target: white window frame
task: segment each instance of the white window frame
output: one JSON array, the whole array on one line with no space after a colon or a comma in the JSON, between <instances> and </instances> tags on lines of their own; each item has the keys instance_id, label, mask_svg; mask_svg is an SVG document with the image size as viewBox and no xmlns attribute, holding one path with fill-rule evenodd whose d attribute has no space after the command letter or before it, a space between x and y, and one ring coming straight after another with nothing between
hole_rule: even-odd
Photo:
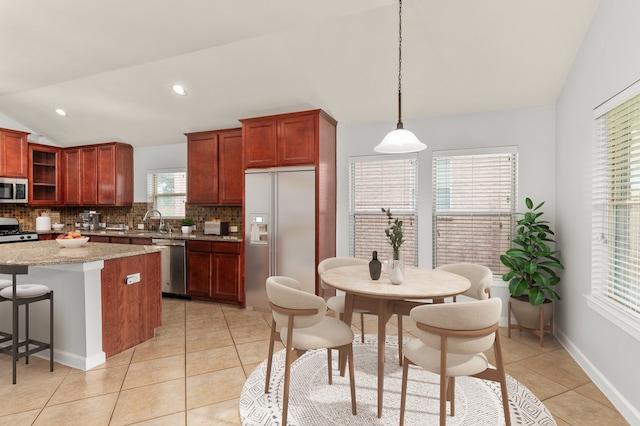
<instances>
[{"instance_id":1,"label":"white window frame","mask_svg":"<svg viewBox=\"0 0 640 426\"><path fill-rule=\"evenodd\" d=\"M160 210L164 219L184 219L186 212L187 187L186 180L186 168L172 168L170 169L151 169L147 171L147 201L150 209ZM153 183L155 178L155 175L164 173L179 174L184 174L184 179L185 185L184 192L176 192L158 193ZM184 206L182 215L172 215L166 212L166 210L159 206L157 200L163 197L182 197L183 199Z\"/></svg>"},{"instance_id":2,"label":"white window frame","mask_svg":"<svg viewBox=\"0 0 640 426\"><path fill-rule=\"evenodd\" d=\"M371 258L371 251L377 250L379 260L384 261L390 258L392 250L384 231L388 226L388 218L381 208L390 209L393 217L402 219L404 223L403 230L404 243L401 248L406 264L418 266L418 188L418 155L414 154L377 155L367 156L355 156L349 158L349 213L350 235L349 253L352 257ZM360 206L356 205L354 166L359 163L376 163L383 167L393 161L404 161L404 167L409 169L413 168L413 175L400 183L395 187L381 174L377 175L366 181L366 186L375 190L367 192L367 206ZM356 224L360 219L366 221L376 231L364 236L358 236ZM401 199L390 201L398 192L400 187L404 188ZM363 243L368 249L357 249L356 245Z\"/></svg>"},{"instance_id":3,"label":"white window frame","mask_svg":"<svg viewBox=\"0 0 640 426\"><path fill-rule=\"evenodd\" d=\"M593 157L592 208L592 260L591 293L586 296L588 306L636 339L640 341L640 301L635 300L635 308L627 306L617 299L617 293L626 286L630 286L636 299L640 293L640 277L621 283L610 278L621 260L616 255L617 251L625 248L608 243L616 240L617 223L614 204L609 200L613 198L608 191L613 186L609 180L611 172L606 162L611 156L608 152L608 125L607 121L609 113L626 102L640 95L640 80L602 104L594 109L594 129L592 159ZM639 202L637 194L631 196L634 174L630 172L628 184L630 196L622 201L628 206L638 207ZM635 244L634 251L638 252L637 246L640 242L640 235L630 241ZM629 161L631 171L632 159L637 161L637 157L630 156L622 159ZM630 266L637 274L640 268L638 264ZM629 274L625 272L625 280L630 280ZM626 226L638 226L627 222ZM629 232L629 236L636 234Z\"/></svg>"},{"instance_id":4,"label":"white window frame","mask_svg":"<svg viewBox=\"0 0 640 426\"><path fill-rule=\"evenodd\" d=\"M495 276L501 276L506 270L499 260L499 255L512 246L511 240L515 231L518 190L518 151L517 146L504 146L500 147L438 151L433 152L432 182L433 188L432 217L433 224L432 247L432 263L434 267L444 263L467 262L482 263L491 269ZM485 208L485 203L480 208L470 205L468 209L459 200L465 200L463 196L457 195L457 207L442 202L443 191L447 190L448 197L454 190L460 194L466 192L473 193L476 180L468 180L468 185L464 178L457 181L460 186L454 189L446 170L438 169L446 166L446 162L465 157L475 157L479 159L495 155L511 155L510 171L509 176L505 177L507 184L503 186L509 190L509 194L501 204L489 209ZM469 247L468 251L453 259L438 260L438 244L440 240L441 232L445 232L446 228L437 229L439 221L446 217L461 220L474 217L491 218L499 224L496 232L502 234L502 242L486 244L490 250L495 250L495 259L487 263L485 251L478 255L473 248L486 241L486 237L480 236L471 232L465 242ZM486 233L488 228L484 226L481 230ZM473 172L473 165L468 170ZM488 170L485 166L482 170ZM471 202L473 197L469 196Z\"/></svg>"}]
</instances>

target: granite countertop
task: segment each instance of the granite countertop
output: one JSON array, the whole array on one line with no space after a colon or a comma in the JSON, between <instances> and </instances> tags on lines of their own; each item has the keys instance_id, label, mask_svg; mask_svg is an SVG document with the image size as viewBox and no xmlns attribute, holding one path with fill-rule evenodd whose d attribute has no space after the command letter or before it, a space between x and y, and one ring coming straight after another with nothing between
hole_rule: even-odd
<instances>
[{"instance_id":1,"label":"granite countertop","mask_svg":"<svg viewBox=\"0 0 640 426\"><path fill-rule=\"evenodd\" d=\"M97 235L123 237L150 238L154 239L159 238L165 239L188 240L218 241L223 242L231 242L238 243L242 241L241 237L231 236L222 236L206 234L202 232L195 232L188 234L184 234L180 232L162 233L156 231L138 230L106 230L102 229L98 230L80 230L72 229L75 231L86 236ZM67 232L71 230L66 228L60 231L38 231L38 234L59 234Z\"/></svg>"},{"instance_id":2,"label":"granite countertop","mask_svg":"<svg viewBox=\"0 0 640 426\"><path fill-rule=\"evenodd\" d=\"M42 241L24 242L9 244L3 244L3 248L0 252L0 265L15 266L32 266L91 262L147 254L162 251L164 247L160 246L127 244L95 243L89 242L79 248L65 248L61 246L54 240Z\"/></svg>"}]
</instances>

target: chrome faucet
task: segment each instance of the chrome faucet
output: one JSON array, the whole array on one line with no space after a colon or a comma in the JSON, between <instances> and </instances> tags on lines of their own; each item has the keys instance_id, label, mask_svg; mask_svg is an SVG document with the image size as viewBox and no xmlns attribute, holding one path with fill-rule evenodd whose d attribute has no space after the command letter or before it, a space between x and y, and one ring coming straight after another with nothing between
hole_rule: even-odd
<instances>
[{"instance_id":1,"label":"chrome faucet","mask_svg":"<svg viewBox=\"0 0 640 426\"><path fill-rule=\"evenodd\" d=\"M160 211L156 210L150 210L145 213L145 214L142 221L146 223L148 217L150 213L157 213L159 216L160 221L158 231L162 233L167 233L168 231L165 226L164 220Z\"/></svg>"}]
</instances>

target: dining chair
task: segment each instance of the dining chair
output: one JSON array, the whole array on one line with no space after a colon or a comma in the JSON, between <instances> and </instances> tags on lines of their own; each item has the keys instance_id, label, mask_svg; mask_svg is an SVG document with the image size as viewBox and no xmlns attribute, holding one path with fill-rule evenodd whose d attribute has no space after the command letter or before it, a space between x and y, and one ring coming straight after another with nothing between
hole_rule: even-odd
<instances>
[{"instance_id":1,"label":"dining chair","mask_svg":"<svg viewBox=\"0 0 640 426\"><path fill-rule=\"evenodd\" d=\"M487 267L479 264L463 262L460 263L455 263L438 266L434 269L453 273L460 275L466 278L471 282L471 287L461 295L464 295L479 300L484 300L490 298L490 292L493 279L493 272ZM456 296L453 296L453 302L457 300Z\"/></svg>"},{"instance_id":2,"label":"dining chair","mask_svg":"<svg viewBox=\"0 0 640 426\"><path fill-rule=\"evenodd\" d=\"M351 257L331 257L323 260L318 264L318 273L320 277L320 284L323 289L331 288L322 279L322 273L328 270L340 267L349 266L368 265L369 261L364 259L360 259ZM327 299L327 307L331 310L339 314L339 318L343 320L345 308L345 295L333 296ZM361 328L361 341L364 342L365 335L364 326L364 314L369 311L358 309L353 309L353 314L359 314L360 316Z\"/></svg>"},{"instance_id":3,"label":"dining chair","mask_svg":"<svg viewBox=\"0 0 640 426\"><path fill-rule=\"evenodd\" d=\"M446 400L450 401L451 416L455 416L455 376L471 376L500 383L503 407L506 425L511 425L505 373L500 343L499 324L502 302L500 298L489 299L462 303L449 303L415 307L410 312L410 319L415 322L417 328L413 333L419 338L410 340L404 347L404 357L401 390L400 425L404 424L409 366L416 365L428 371L439 374L440 380L440 395L439 418L441 426L446 425ZM491 366L484 352L493 347L496 366Z\"/></svg>"},{"instance_id":4,"label":"dining chair","mask_svg":"<svg viewBox=\"0 0 640 426\"><path fill-rule=\"evenodd\" d=\"M280 276L272 276L266 279L266 290L272 311L272 324L265 387L265 393L269 393L269 385L272 363L274 340L281 340L285 347L285 373L283 395L282 425L287 425L288 405L291 365L296 357L308 350L327 348L328 382L332 385L332 349L346 352L347 359L349 366L349 375L351 395L352 415L356 414L355 384L354 377L353 350L352 345L354 337L352 329L341 320L326 316L327 305L323 298L302 290L299 282L292 278ZM281 329L279 333L275 332L278 325Z\"/></svg>"}]
</instances>

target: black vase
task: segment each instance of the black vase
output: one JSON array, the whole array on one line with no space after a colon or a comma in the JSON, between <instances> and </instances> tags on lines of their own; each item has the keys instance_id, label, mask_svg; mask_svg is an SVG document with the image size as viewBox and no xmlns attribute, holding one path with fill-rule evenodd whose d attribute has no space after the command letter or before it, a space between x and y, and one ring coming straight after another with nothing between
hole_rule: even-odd
<instances>
[{"instance_id":1,"label":"black vase","mask_svg":"<svg viewBox=\"0 0 640 426\"><path fill-rule=\"evenodd\" d=\"M378 260L377 255L377 251L373 251L372 258L372 259L369 263L370 276L372 280L377 280L380 278L382 266L380 261Z\"/></svg>"}]
</instances>

